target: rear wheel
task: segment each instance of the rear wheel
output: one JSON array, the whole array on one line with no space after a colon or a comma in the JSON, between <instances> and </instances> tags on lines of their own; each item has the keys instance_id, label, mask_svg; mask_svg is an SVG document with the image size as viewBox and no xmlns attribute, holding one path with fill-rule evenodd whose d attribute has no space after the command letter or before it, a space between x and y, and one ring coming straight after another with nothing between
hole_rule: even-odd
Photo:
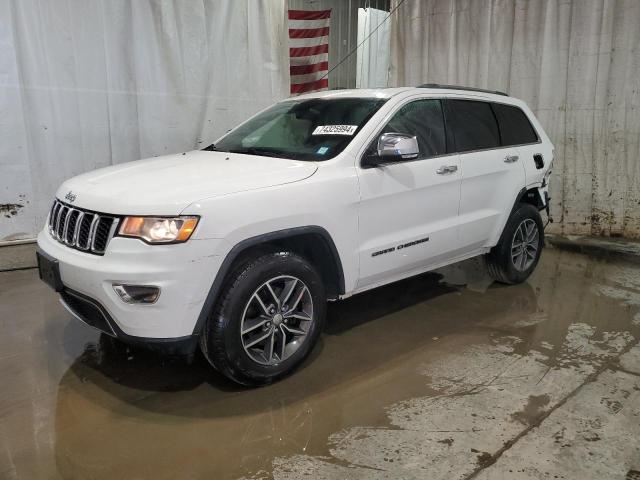
<instances>
[{"instance_id":1,"label":"rear wheel","mask_svg":"<svg viewBox=\"0 0 640 480\"><path fill-rule=\"evenodd\" d=\"M523 282L528 278L535 268L539 260L544 243L542 222L539 212L532 204L520 204L508 220L499 242L486 256L489 274L497 281L508 284L515 284Z\"/></svg>"},{"instance_id":2,"label":"rear wheel","mask_svg":"<svg viewBox=\"0 0 640 480\"><path fill-rule=\"evenodd\" d=\"M209 318L201 339L202 350L209 362L219 371L238 383L251 386L268 384L292 372L309 354L323 327L326 308L326 296L320 275L308 261L293 252L268 253L241 265L231 274L220 300Z\"/></svg>"}]
</instances>

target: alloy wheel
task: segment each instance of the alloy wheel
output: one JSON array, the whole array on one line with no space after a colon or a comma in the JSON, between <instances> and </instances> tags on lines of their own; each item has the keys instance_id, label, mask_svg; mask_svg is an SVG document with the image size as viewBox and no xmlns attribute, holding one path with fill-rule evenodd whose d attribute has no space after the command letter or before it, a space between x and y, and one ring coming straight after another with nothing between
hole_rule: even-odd
<instances>
[{"instance_id":1,"label":"alloy wheel","mask_svg":"<svg viewBox=\"0 0 640 480\"><path fill-rule=\"evenodd\" d=\"M538 226L534 220L527 218L520 223L513 236L511 250L511 256L512 262L516 269L520 271L525 271L532 265L536 258L539 246L539 231Z\"/></svg>"},{"instance_id":2,"label":"alloy wheel","mask_svg":"<svg viewBox=\"0 0 640 480\"><path fill-rule=\"evenodd\" d=\"M263 365L274 365L282 362L295 353L305 340L313 324L313 303L310 291L306 284L298 278L293 276L284 275L272 278L258 287L250 297L244 309L241 324L241 336L243 348L252 360Z\"/></svg>"}]
</instances>

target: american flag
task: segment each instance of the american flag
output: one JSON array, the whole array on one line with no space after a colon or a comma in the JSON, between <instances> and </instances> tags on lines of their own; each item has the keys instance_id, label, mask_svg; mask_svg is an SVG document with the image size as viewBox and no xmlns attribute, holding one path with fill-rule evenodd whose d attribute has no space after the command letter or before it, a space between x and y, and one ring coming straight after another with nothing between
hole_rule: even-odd
<instances>
[{"instance_id":1,"label":"american flag","mask_svg":"<svg viewBox=\"0 0 640 480\"><path fill-rule=\"evenodd\" d=\"M320 90L328 88L328 80L326 76L328 72L329 26L331 10L310 11L298 10L288 10L289 26L289 36L291 95Z\"/></svg>"}]
</instances>

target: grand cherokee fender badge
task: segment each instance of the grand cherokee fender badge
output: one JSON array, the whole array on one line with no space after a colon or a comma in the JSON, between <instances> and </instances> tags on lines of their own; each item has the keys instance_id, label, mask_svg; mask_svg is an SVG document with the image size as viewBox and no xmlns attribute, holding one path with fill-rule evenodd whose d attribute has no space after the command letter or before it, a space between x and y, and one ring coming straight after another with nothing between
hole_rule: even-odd
<instances>
[{"instance_id":1,"label":"grand cherokee fender badge","mask_svg":"<svg viewBox=\"0 0 640 480\"><path fill-rule=\"evenodd\" d=\"M68 201L72 203L76 200L77 195L75 194L71 191L69 191L65 196L64 198Z\"/></svg>"},{"instance_id":2,"label":"grand cherokee fender badge","mask_svg":"<svg viewBox=\"0 0 640 480\"><path fill-rule=\"evenodd\" d=\"M410 247L429 241L429 236L424 238L420 239L399 245L395 247L391 247L383 250L377 251L372 253L371 256L374 257L384 254Z\"/></svg>"}]
</instances>

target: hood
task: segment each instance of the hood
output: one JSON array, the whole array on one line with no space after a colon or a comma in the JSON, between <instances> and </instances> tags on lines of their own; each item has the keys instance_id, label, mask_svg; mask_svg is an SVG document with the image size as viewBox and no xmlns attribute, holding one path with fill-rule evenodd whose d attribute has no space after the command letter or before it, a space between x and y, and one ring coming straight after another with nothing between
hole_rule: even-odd
<instances>
[{"instance_id":1,"label":"hood","mask_svg":"<svg viewBox=\"0 0 640 480\"><path fill-rule=\"evenodd\" d=\"M68 203L74 198L72 205L99 212L126 215L176 215L193 202L207 198L300 181L313 175L317 169L316 163L285 159L221 152L194 151L181 154L171 155L126 163L97 170L77 176L64 182L56 193L57 198Z\"/></svg>"}]
</instances>

